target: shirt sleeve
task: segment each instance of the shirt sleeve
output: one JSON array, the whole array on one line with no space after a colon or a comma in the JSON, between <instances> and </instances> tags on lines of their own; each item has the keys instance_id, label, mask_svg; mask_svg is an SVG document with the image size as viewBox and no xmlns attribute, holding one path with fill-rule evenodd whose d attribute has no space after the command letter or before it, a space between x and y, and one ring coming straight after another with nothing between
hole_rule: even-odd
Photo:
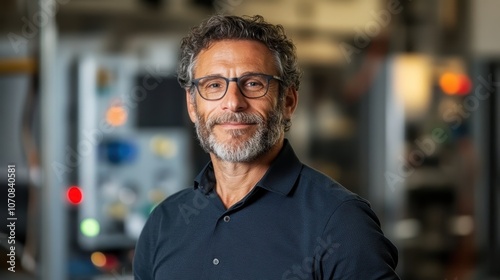
<instances>
[{"instance_id":1,"label":"shirt sleeve","mask_svg":"<svg viewBox=\"0 0 500 280\"><path fill-rule=\"evenodd\" d=\"M356 279L363 279L367 280L376 279L400 279L395 271L397 265L398 255L396 247L383 235L378 218L372 210L367 202L357 199L353 199L342 203L332 214L326 226L321 240L318 240L322 249L319 258L318 266L316 271L319 272L316 279L337 279L341 280Z\"/></svg>"}]
</instances>

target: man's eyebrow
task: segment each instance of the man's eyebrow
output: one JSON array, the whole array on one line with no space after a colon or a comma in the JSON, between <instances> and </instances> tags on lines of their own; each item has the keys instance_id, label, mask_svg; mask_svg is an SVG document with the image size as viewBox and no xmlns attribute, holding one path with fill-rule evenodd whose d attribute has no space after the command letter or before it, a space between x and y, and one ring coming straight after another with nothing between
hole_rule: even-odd
<instances>
[{"instance_id":1,"label":"man's eyebrow","mask_svg":"<svg viewBox=\"0 0 500 280\"><path fill-rule=\"evenodd\" d=\"M250 75L255 74L264 74L263 72L247 71L245 72L243 72L240 76Z\"/></svg>"},{"instance_id":2,"label":"man's eyebrow","mask_svg":"<svg viewBox=\"0 0 500 280\"><path fill-rule=\"evenodd\" d=\"M194 79L209 77L225 77L224 75L217 73L213 74L210 74L201 76L197 78Z\"/></svg>"},{"instance_id":3,"label":"man's eyebrow","mask_svg":"<svg viewBox=\"0 0 500 280\"><path fill-rule=\"evenodd\" d=\"M241 77L246 75L267 74L262 72L256 71L246 71L235 77ZM214 73L212 74L207 75L203 76L201 76L198 78L205 77L217 77L232 78L236 78L234 77L226 77L226 76L219 73Z\"/></svg>"}]
</instances>

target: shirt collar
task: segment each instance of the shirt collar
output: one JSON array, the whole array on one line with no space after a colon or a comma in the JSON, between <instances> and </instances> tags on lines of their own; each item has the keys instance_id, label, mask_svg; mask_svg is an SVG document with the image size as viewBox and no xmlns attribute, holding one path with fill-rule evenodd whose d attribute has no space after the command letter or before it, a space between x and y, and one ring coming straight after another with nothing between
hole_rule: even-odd
<instances>
[{"instance_id":1,"label":"shirt collar","mask_svg":"<svg viewBox=\"0 0 500 280\"><path fill-rule=\"evenodd\" d=\"M211 161L209 161L199 174L195 177L194 182L194 188L196 189L200 189L204 194L208 194L211 190L212 191L215 186L215 176L213 168L213 165Z\"/></svg>"},{"instance_id":2,"label":"shirt collar","mask_svg":"<svg viewBox=\"0 0 500 280\"><path fill-rule=\"evenodd\" d=\"M303 166L295 154L288 140L285 138L283 147L276 158L260 181L255 185L257 186L270 191L284 195L287 195L292 189L296 181ZM215 185L215 174L214 174L212 162L209 162L195 178L194 183L194 189L200 189L205 195L212 191Z\"/></svg>"}]
</instances>

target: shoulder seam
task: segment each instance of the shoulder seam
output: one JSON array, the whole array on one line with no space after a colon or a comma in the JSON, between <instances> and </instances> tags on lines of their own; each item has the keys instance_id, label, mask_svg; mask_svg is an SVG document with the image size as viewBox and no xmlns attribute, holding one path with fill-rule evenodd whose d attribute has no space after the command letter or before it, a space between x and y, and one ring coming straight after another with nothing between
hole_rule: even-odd
<instances>
[{"instance_id":1,"label":"shoulder seam","mask_svg":"<svg viewBox=\"0 0 500 280\"><path fill-rule=\"evenodd\" d=\"M364 200L356 196L348 198L340 203L339 204L337 207L332 210L332 212L326 221L324 226L322 230L321 236L323 237L325 233L327 225L328 225L331 220L333 216L339 208L345 204L353 201L357 201L365 204L369 207L371 206Z\"/></svg>"}]
</instances>

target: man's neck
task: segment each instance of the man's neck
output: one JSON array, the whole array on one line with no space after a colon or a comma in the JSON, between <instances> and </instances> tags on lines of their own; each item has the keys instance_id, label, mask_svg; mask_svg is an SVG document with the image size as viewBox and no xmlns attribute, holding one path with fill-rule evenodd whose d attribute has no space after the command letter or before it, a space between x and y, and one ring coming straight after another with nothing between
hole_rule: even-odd
<instances>
[{"instance_id":1,"label":"man's neck","mask_svg":"<svg viewBox=\"0 0 500 280\"><path fill-rule=\"evenodd\" d=\"M227 210L246 196L253 188L256 184L264 175L270 166L272 162L276 157L283 146L284 141L281 141L268 152L252 162L229 162L223 161L211 154L212 164L213 164L216 181L216 191Z\"/></svg>"}]
</instances>

